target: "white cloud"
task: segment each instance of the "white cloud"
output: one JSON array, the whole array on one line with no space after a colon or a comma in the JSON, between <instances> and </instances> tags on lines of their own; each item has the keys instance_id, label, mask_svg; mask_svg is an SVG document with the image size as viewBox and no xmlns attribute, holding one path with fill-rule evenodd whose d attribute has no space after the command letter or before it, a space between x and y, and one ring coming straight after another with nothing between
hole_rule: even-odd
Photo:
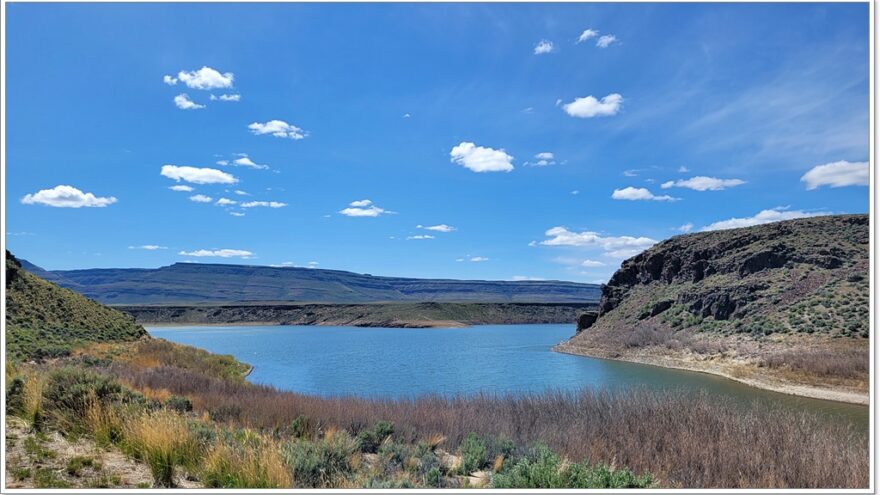
<instances>
[{"instance_id":1,"label":"white cloud","mask_svg":"<svg viewBox=\"0 0 880 495\"><path fill-rule=\"evenodd\" d=\"M581 192L578 190L573 190L569 193L572 195L577 195Z\"/></svg>"},{"instance_id":2,"label":"white cloud","mask_svg":"<svg viewBox=\"0 0 880 495\"><path fill-rule=\"evenodd\" d=\"M215 204L219 206L228 206L237 204L237 201L226 198L219 198Z\"/></svg>"},{"instance_id":3,"label":"white cloud","mask_svg":"<svg viewBox=\"0 0 880 495\"><path fill-rule=\"evenodd\" d=\"M596 46L600 48L606 48L617 41L617 38L613 35L603 35L596 41Z\"/></svg>"},{"instance_id":4,"label":"white cloud","mask_svg":"<svg viewBox=\"0 0 880 495\"><path fill-rule=\"evenodd\" d=\"M563 110L570 116L581 118L590 118L604 116L611 116L615 115L619 112L623 99L622 95L616 93L612 93L602 98L601 101L590 95L585 97L577 98L573 101L562 105Z\"/></svg>"},{"instance_id":5,"label":"white cloud","mask_svg":"<svg viewBox=\"0 0 880 495\"><path fill-rule=\"evenodd\" d=\"M234 73L228 72L222 74L218 71L205 65L202 68L196 71L179 71L177 78L188 87L194 89L207 90L233 87Z\"/></svg>"},{"instance_id":6,"label":"white cloud","mask_svg":"<svg viewBox=\"0 0 880 495\"><path fill-rule=\"evenodd\" d=\"M372 201L368 199L363 199L365 200L357 200L350 203L350 206L357 207L366 207L371 205Z\"/></svg>"},{"instance_id":7,"label":"white cloud","mask_svg":"<svg viewBox=\"0 0 880 495\"><path fill-rule=\"evenodd\" d=\"M425 240L434 239L436 238L432 235L413 235L415 236L410 236L406 237L406 240Z\"/></svg>"},{"instance_id":8,"label":"white cloud","mask_svg":"<svg viewBox=\"0 0 880 495\"><path fill-rule=\"evenodd\" d=\"M686 223L674 229L684 233L690 232L693 228L694 227L693 223Z\"/></svg>"},{"instance_id":9,"label":"white cloud","mask_svg":"<svg viewBox=\"0 0 880 495\"><path fill-rule=\"evenodd\" d=\"M169 189L174 191L181 192L191 192L195 189L193 187L186 185L173 185L175 186L170 186Z\"/></svg>"},{"instance_id":10,"label":"white cloud","mask_svg":"<svg viewBox=\"0 0 880 495\"><path fill-rule=\"evenodd\" d=\"M350 206L339 211L340 214L351 217L377 217L383 214L390 213L384 209L373 205L365 207ZM353 203L359 203L358 201Z\"/></svg>"},{"instance_id":11,"label":"white cloud","mask_svg":"<svg viewBox=\"0 0 880 495\"><path fill-rule=\"evenodd\" d=\"M265 123L253 122L248 127L254 135L261 135L270 134L276 137L287 138L297 140L305 138L308 134L304 130L296 126L280 120L272 120Z\"/></svg>"},{"instance_id":12,"label":"white cloud","mask_svg":"<svg viewBox=\"0 0 880 495\"><path fill-rule=\"evenodd\" d=\"M245 196L249 196L250 194L245 191L241 190L235 190L234 193L238 195Z\"/></svg>"},{"instance_id":13,"label":"white cloud","mask_svg":"<svg viewBox=\"0 0 880 495\"><path fill-rule=\"evenodd\" d=\"M132 246L128 246L128 249L135 250L147 250L151 251L158 250L163 250L168 249L168 248L164 246L147 244L148 245Z\"/></svg>"},{"instance_id":14,"label":"white cloud","mask_svg":"<svg viewBox=\"0 0 880 495\"><path fill-rule=\"evenodd\" d=\"M190 200L194 202L203 203L208 203L212 201L213 199L209 196L204 195L200 194L197 194L189 197Z\"/></svg>"},{"instance_id":15,"label":"white cloud","mask_svg":"<svg viewBox=\"0 0 880 495\"><path fill-rule=\"evenodd\" d=\"M216 249L212 250L200 249L199 250L189 251L180 251L178 255L196 257L220 257L224 258L237 257L247 259L253 256L252 252L246 250L232 249Z\"/></svg>"},{"instance_id":16,"label":"white cloud","mask_svg":"<svg viewBox=\"0 0 880 495\"><path fill-rule=\"evenodd\" d=\"M239 94L223 94L218 97L212 94L209 99L212 101L217 101L236 102L240 101L241 95Z\"/></svg>"},{"instance_id":17,"label":"white cloud","mask_svg":"<svg viewBox=\"0 0 880 495\"><path fill-rule=\"evenodd\" d=\"M232 161L232 166L242 166L251 168L255 169L264 170L269 168L269 166L264 164L258 164L254 162L245 154L241 154L240 157Z\"/></svg>"},{"instance_id":18,"label":"white cloud","mask_svg":"<svg viewBox=\"0 0 880 495\"><path fill-rule=\"evenodd\" d=\"M474 262L482 262L489 261L489 259L488 257L478 256L474 256L469 258L469 261Z\"/></svg>"},{"instance_id":19,"label":"white cloud","mask_svg":"<svg viewBox=\"0 0 880 495\"><path fill-rule=\"evenodd\" d=\"M605 266L605 263L598 261L589 259L585 259L580 265L583 267L589 268L596 267L600 267Z\"/></svg>"},{"instance_id":20,"label":"white cloud","mask_svg":"<svg viewBox=\"0 0 880 495\"><path fill-rule=\"evenodd\" d=\"M477 146L471 142L463 142L451 149L450 156L450 161L463 166L474 172L511 172L514 168L511 162L515 158L506 153L503 149L497 150L487 147Z\"/></svg>"},{"instance_id":21,"label":"white cloud","mask_svg":"<svg viewBox=\"0 0 880 495\"><path fill-rule=\"evenodd\" d=\"M632 170L625 170L622 174L627 177L635 177L639 175L638 172L639 171L634 169Z\"/></svg>"},{"instance_id":22,"label":"white cloud","mask_svg":"<svg viewBox=\"0 0 880 495\"><path fill-rule=\"evenodd\" d=\"M532 166L542 167L556 164L555 158L553 152L540 152L535 155L536 162L526 162L525 165Z\"/></svg>"},{"instance_id":23,"label":"white cloud","mask_svg":"<svg viewBox=\"0 0 880 495\"><path fill-rule=\"evenodd\" d=\"M534 48L534 54L538 55L550 53L554 50L554 46L552 42L547 40L540 40Z\"/></svg>"},{"instance_id":24,"label":"white cloud","mask_svg":"<svg viewBox=\"0 0 880 495\"><path fill-rule=\"evenodd\" d=\"M578 232L569 231L566 227L559 226L546 230L545 235L550 238L539 243L546 246L601 247L605 255L616 257L628 257L638 253L657 243L659 241L645 237L619 236L603 236L598 233L590 231Z\"/></svg>"},{"instance_id":25,"label":"white cloud","mask_svg":"<svg viewBox=\"0 0 880 495\"><path fill-rule=\"evenodd\" d=\"M287 206L287 204L282 202L272 201L251 201L249 202L245 202L240 205L243 208L262 207L277 208L281 208Z\"/></svg>"},{"instance_id":26,"label":"white cloud","mask_svg":"<svg viewBox=\"0 0 880 495\"><path fill-rule=\"evenodd\" d=\"M683 166L681 166L676 170L680 173L686 173L690 171L687 167Z\"/></svg>"},{"instance_id":27,"label":"white cloud","mask_svg":"<svg viewBox=\"0 0 880 495\"><path fill-rule=\"evenodd\" d=\"M512 277L511 278L512 281L543 281L547 279L537 277L517 275L516 275Z\"/></svg>"},{"instance_id":28,"label":"white cloud","mask_svg":"<svg viewBox=\"0 0 880 495\"><path fill-rule=\"evenodd\" d=\"M226 184L233 184L239 181L232 175L216 169L206 168L200 168L188 166L163 165L161 169L161 175L177 181L184 181L197 184L213 184L217 183Z\"/></svg>"},{"instance_id":29,"label":"white cloud","mask_svg":"<svg viewBox=\"0 0 880 495\"><path fill-rule=\"evenodd\" d=\"M822 186L828 186L833 188L849 186L867 186L869 183L869 166L868 162L858 162L839 161L816 166L802 176L800 180L806 184L806 190L813 190Z\"/></svg>"},{"instance_id":30,"label":"white cloud","mask_svg":"<svg viewBox=\"0 0 880 495\"><path fill-rule=\"evenodd\" d=\"M578 38L577 43L581 43L595 37L599 34L598 31L591 29L587 29L582 32Z\"/></svg>"},{"instance_id":31,"label":"white cloud","mask_svg":"<svg viewBox=\"0 0 880 495\"><path fill-rule=\"evenodd\" d=\"M730 187L734 187L747 183L739 179L721 179L713 177L697 176L684 180L668 181L662 184L660 188L667 189L673 187L686 188L698 191L716 191L723 190Z\"/></svg>"},{"instance_id":32,"label":"white cloud","mask_svg":"<svg viewBox=\"0 0 880 495\"><path fill-rule=\"evenodd\" d=\"M410 118L411 116L411 114L407 113L405 113L402 118Z\"/></svg>"},{"instance_id":33,"label":"white cloud","mask_svg":"<svg viewBox=\"0 0 880 495\"><path fill-rule=\"evenodd\" d=\"M180 109L187 110L202 109L206 107L204 105L198 104L189 99L189 97L185 92L174 97L173 102Z\"/></svg>"},{"instance_id":34,"label":"white cloud","mask_svg":"<svg viewBox=\"0 0 880 495\"><path fill-rule=\"evenodd\" d=\"M447 233L452 232L456 230L456 228L445 224L440 224L436 225L430 226L417 225L416 228L433 231Z\"/></svg>"},{"instance_id":35,"label":"white cloud","mask_svg":"<svg viewBox=\"0 0 880 495\"><path fill-rule=\"evenodd\" d=\"M241 212L232 211L231 210L230 215L237 217L241 217L245 216L245 213Z\"/></svg>"},{"instance_id":36,"label":"white cloud","mask_svg":"<svg viewBox=\"0 0 880 495\"><path fill-rule=\"evenodd\" d=\"M772 209L763 210L751 217L731 218L727 220L715 222L700 229L702 231L707 231L728 229L746 227L787 220L817 216L823 214L818 212L809 212L801 210L789 210L788 207L777 207Z\"/></svg>"},{"instance_id":37,"label":"white cloud","mask_svg":"<svg viewBox=\"0 0 880 495\"><path fill-rule=\"evenodd\" d=\"M97 197L92 193L84 193L80 190L72 186L66 185L59 185L51 189L40 190L36 193L26 195L20 200L24 204L40 204L48 206L69 208L92 207L105 207L118 201L115 197Z\"/></svg>"},{"instance_id":38,"label":"white cloud","mask_svg":"<svg viewBox=\"0 0 880 495\"><path fill-rule=\"evenodd\" d=\"M645 188L636 188L631 186L621 189L616 189L613 191L612 198L618 200L628 200L632 201L641 200L668 201L676 201L680 199L665 195L655 195Z\"/></svg>"},{"instance_id":39,"label":"white cloud","mask_svg":"<svg viewBox=\"0 0 880 495\"><path fill-rule=\"evenodd\" d=\"M178 81L178 79L170 75L165 75L163 78L163 82L168 85L175 85Z\"/></svg>"}]
</instances>

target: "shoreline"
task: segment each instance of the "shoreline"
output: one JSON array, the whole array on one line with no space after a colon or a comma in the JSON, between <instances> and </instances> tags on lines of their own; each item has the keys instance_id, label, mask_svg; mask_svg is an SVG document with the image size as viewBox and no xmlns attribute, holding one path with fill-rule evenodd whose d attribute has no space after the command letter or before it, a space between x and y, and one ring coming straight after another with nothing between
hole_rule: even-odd
<instances>
[{"instance_id":1,"label":"shoreline","mask_svg":"<svg viewBox=\"0 0 880 495\"><path fill-rule=\"evenodd\" d=\"M239 326L243 327L250 326L299 326L320 327L335 326L357 328L398 328L402 329L457 328L467 328L480 325L502 325L506 323L487 323L473 324L456 321L449 321L437 320L435 321L408 321L386 322L372 322L365 324L360 324L348 322L288 323L289 322L269 321L219 322L139 322L140 326L147 327L163 328L172 327L218 327Z\"/></svg>"},{"instance_id":2,"label":"shoreline","mask_svg":"<svg viewBox=\"0 0 880 495\"><path fill-rule=\"evenodd\" d=\"M690 366L680 360L670 357L666 360L656 357L628 356L610 357L587 353L564 342L551 347L552 351L572 355L601 359L626 362L686 371L703 373L718 376L756 388L783 394L850 404L869 406L870 398L868 394L817 387L793 383L775 382L753 378L737 377L718 368Z\"/></svg>"}]
</instances>

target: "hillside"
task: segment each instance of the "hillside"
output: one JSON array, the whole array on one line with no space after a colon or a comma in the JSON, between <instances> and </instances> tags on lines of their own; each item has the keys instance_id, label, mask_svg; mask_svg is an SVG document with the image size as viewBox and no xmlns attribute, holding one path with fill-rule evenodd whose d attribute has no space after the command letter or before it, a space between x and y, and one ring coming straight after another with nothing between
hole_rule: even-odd
<instances>
[{"instance_id":1,"label":"hillside","mask_svg":"<svg viewBox=\"0 0 880 495\"><path fill-rule=\"evenodd\" d=\"M713 372L771 389L846 400L867 400L869 316L869 221L868 215L843 215L802 219L745 228L684 235L672 238L624 262L603 289L597 319L581 317L577 335L557 347L559 351Z\"/></svg>"},{"instance_id":2,"label":"hillside","mask_svg":"<svg viewBox=\"0 0 880 495\"><path fill-rule=\"evenodd\" d=\"M258 304L191 305L185 306L173 305L119 306L115 308L134 316L140 324L249 324L373 326L415 328L438 327L456 327L483 324L512 324L571 323L582 311L595 308L595 304L555 303L444 303L429 302L425 303L325 304Z\"/></svg>"},{"instance_id":3,"label":"hillside","mask_svg":"<svg viewBox=\"0 0 880 495\"><path fill-rule=\"evenodd\" d=\"M75 347L94 342L110 342L133 341L146 336L146 331L129 315L104 306L70 290L59 287L24 270L18 260L6 251L6 335L7 357L16 360L63 356Z\"/></svg>"},{"instance_id":4,"label":"hillside","mask_svg":"<svg viewBox=\"0 0 880 495\"><path fill-rule=\"evenodd\" d=\"M600 292L599 285L557 281L486 281L382 277L335 270L241 265L181 263L155 269L95 269L60 271L46 271L27 262L25 268L46 279L106 304L172 304L238 302L252 301L283 302L361 303L376 302L495 302L594 303L598 301Z\"/></svg>"}]
</instances>

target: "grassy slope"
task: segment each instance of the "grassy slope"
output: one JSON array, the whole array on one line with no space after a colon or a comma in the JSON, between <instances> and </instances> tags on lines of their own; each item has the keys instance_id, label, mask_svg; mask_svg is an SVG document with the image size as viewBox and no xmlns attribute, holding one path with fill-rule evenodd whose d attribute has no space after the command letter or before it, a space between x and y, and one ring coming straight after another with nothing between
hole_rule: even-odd
<instances>
[{"instance_id":1,"label":"grassy slope","mask_svg":"<svg viewBox=\"0 0 880 495\"><path fill-rule=\"evenodd\" d=\"M843 387L864 396L867 388L869 320L868 221L866 214L810 218L754 227L678 236L626 261L604 289L599 321L560 346L558 350L715 372L758 384L763 379L807 387Z\"/></svg>"},{"instance_id":2,"label":"grassy slope","mask_svg":"<svg viewBox=\"0 0 880 495\"><path fill-rule=\"evenodd\" d=\"M128 315L90 300L81 295L48 282L22 269L15 258L6 252L6 272L7 276L6 299L7 304L6 329L7 357L18 360L66 355L75 347L94 342L112 342L137 340L147 335L145 330Z\"/></svg>"}]
</instances>

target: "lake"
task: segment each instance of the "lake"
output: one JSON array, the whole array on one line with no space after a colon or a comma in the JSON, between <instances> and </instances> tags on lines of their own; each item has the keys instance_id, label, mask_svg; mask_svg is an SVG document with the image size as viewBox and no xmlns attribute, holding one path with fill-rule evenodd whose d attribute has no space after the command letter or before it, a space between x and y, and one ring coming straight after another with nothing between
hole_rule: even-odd
<instances>
[{"instance_id":1,"label":"lake","mask_svg":"<svg viewBox=\"0 0 880 495\"><path fill-rule=\"evenodd\" d=\"M463 328L421 329L338 327L334 326L223 326L147 327L151 335L221 354L228 354L255 367L248 378L251 382L270 385L280 389L324 396L352 395L370 397L412 397L425 394L534 393L550 390L615 389L646 387L653 389L682 389L729 396L741 403L758 400L793 408L840 416L868 427L868 407L792 396L754 388L718 376L623 362L563 354L551 351L551 347L574 334L574 325L488 325Z\"/></svg>"}]
</instances>

